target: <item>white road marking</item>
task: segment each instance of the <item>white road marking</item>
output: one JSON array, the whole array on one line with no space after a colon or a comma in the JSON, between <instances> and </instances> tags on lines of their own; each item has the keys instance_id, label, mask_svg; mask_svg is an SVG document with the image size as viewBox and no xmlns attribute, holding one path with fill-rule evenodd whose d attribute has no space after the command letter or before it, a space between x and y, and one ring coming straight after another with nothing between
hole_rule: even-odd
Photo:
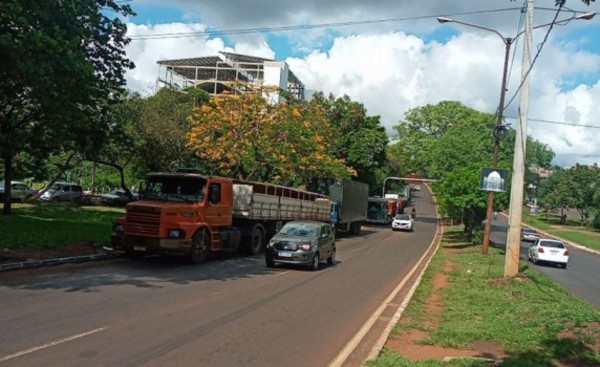
<instances>
[{"instance_id":1,"label":"white road marking","mask_svg":"<svg viewBox=\"0 0 600 367\"><path fill-rule=\"evenodd\" d=\"M289 273L291 272L289 271L283 271L285 272L280 272L273 275L274 276L276 277L288 274Z\"/></svg>"},{"instance_id":2,"label":"white road marking","mask_svg":"<svg viewBox=\"0 0 600 367\"><path fill-rule=\"evenodd\" d=\"M27 349L10 355L0 357L0 363L38 351L44 349L61 344L84 337L100 332L106 329L108 327L103 327L95 329L89 331L74 335L52 341L48 343Z\"/></svg>"},{"instance_id":3,"label":"white road marking","mask_svg":"<svg viewBox=\"0 0 600 367\"><path fill-rule=\"evenodd\" d=\"M365 248L367 248L367 246L361 246L363 247L359 247L352 250L352 252L355 252L361 250Z\"/></svg>"}]
</instances>

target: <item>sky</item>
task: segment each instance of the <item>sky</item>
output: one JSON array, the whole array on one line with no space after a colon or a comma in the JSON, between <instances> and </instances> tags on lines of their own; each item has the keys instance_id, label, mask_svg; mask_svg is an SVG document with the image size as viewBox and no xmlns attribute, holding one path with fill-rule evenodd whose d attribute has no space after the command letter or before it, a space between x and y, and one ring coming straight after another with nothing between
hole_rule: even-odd
<instances>
[{"instance_id":1,"label":"sky","mask_svg":"<svg viewBox=\"0 0 600 367\"><path fill-rule=\"evenodd\" d=\"M209 56L225 51L285 61L308 89L340 97L346 95L365 106L369 115L379 115L390 137L394 138L395 128L410 109L447 100L455 100L479 111L495 114L499 104L506 39L511 38L505 110L506 122L516 127L519 107L522 70L530 70L529 110L527 124L528 135L551 148L556 154L552 164L567 167L577 164L600 164L600 15L588 21L577 19L551 27L543 25L590 12L600 12L600 1L585 5L581 0L567 0L559 14L554 0L535 0L533 25L538 27L532 37L533 67L522 67L524 0L462 0L458 1L424 0L221 0L217 1L177 0L120 0L129 4L137 14L124 19L131 42L125 50L137 67L126 74L127 88L146 94L155 93L159 60ZM469 25L454 22L441 24L435 19L444 16Z\"/></svg>"}]
</instances>

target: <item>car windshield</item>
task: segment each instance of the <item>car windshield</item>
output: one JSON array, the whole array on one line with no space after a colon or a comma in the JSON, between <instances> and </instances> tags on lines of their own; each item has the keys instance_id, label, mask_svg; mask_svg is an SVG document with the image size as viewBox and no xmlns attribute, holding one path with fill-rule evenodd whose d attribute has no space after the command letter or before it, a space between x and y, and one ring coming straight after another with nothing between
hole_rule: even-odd
<instances>
[{"instance_id":1,"label":"car windshield","mask_svg":"<svg viewBox=\"0 0 600 367\"><path fill-rule=\"evenodd\" d=\"M562 249L565 248L563 244L561 242L557 241L542 241L541 243L540 241L540 246L545 247L554 248L558 248Z\"/></svg>"},{"instance_id":2,"label":"car windshield","mask_svg":"<svg viewBox=\"0 0 600 367\"><path fill-rule=\"evenodd\" d=\"M281 230L280 229L280 234L292 236L309 237L315 237L318 232L318 227L315 225L307 223L294 223L290 222L283 226Z\"/></svg>"},{"instance_id":3,"label":"car windshield","mask_svg":"<svg viewBox=\"0 0 600 367\"><path fill-rule=\"evenodd\" d=\"M206 179L198 177L164 176L152 176L148 178L142 197L149 199L169 201L196 202L203 201L206 184Z\"/></svg>"},{"instance_id":4,"label":"car windshield","mask_svg":"<svg viewBox=\"0 0 600 367\"><path fill-rule=\"evenodd\" d=\"M410 219L409 215L405 214L399 214L395 216L395 219L398 220L410 220Z\"/></svg>"}]
</instances>

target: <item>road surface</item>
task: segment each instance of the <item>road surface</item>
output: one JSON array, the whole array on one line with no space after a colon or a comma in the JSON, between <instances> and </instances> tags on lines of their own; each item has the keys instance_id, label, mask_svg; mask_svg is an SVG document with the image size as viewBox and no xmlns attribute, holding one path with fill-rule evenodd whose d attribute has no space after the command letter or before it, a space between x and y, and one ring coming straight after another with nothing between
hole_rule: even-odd
<instances>
[{"instance_id":1,"label":"road surface","mask_svg":"<svg viewBox=\"0 0 600 367\"><path fill-rule=\"evenodd\" d=\"M567 246L569 251L569 263L567 269L563 269L553 265L535 265L529 261L528 265L542 272L565 287L578 297L586 301L600 309L600 281L600 256L571 246ZM505 248L507 233L507 228L506 217L500 216L493 222L491 238L493 242L501 244ZM527 251L530 245L528 242L521 242L520 251L520 257L522 261L527 261Z\"/></svg>"},{"instance_id":2,"label":"road surface","mask_svg":"<svg viewBox=\"0 0 600 367\"><path fill-rule=\"evenodd\" d=\"M185 265L175 260L152 258L135 261L124 259L107 262L80 264L0 274L0 325L0 366L230 366L327 366L333 361L343 361L342 366L359 366L370 347L371 338L367 338L345 358L339 359L340 351L348 350L347 345L428 249L435 236L437 222L433 202L428 192L422 189L414 200L418 215L414 232L392 232L389 227L364 227L361 236L341 238L337 243L337 263L333 266L321 265L318 272L286 267L267 268L262 257L224 256L200 265Z\"/></svg>"}]
</instances>

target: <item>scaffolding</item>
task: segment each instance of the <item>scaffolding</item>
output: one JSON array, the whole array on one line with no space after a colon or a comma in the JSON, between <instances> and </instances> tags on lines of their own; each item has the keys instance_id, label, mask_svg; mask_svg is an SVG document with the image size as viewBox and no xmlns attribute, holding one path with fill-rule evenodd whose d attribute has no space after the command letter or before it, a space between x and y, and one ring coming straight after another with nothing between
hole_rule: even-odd
<instances>
[{"instance_id":1,"label":"scaffolding","mask_svg":"<svg viewBox=\"0 0 600 367\"><path fill-rule=\"evenodd\" d=\"M176 89L182 89L193 86L200 88L213 95L220 94L224 92L236 93L245 92L236 86L247 84L259 89L265 86L265 65L276 61L274 60L225 52L219 52L218 56L213 56L194 58L157 61L159 68L156 88L168 87ZM287 74L287 81L284 85L291 98L297 100L304 99L305 86L290 70Z\"/></svg>"}]
</instances>

